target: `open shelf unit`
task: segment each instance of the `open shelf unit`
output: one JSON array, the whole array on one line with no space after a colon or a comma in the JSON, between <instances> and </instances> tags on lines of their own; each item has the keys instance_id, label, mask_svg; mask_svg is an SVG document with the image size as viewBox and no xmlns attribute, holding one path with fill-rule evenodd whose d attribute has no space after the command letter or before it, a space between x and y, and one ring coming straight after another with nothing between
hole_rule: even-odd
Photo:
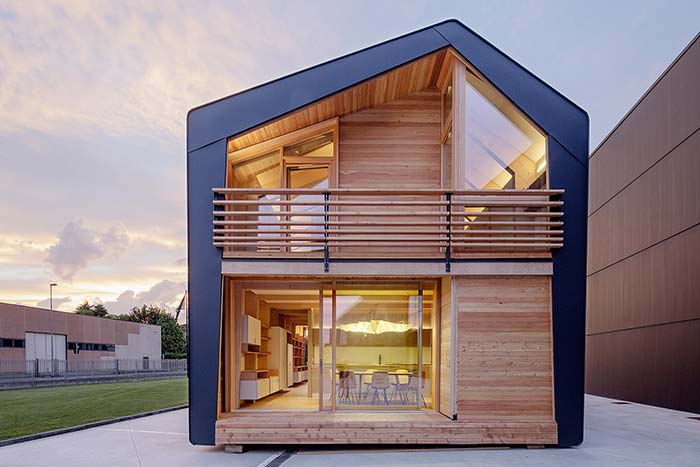
<instances>
[{"instance_id":1,"label":"open shelf unit","mask_svg":"<svg viewBox=\"0 0 700 467\"><path fill-rule=\"evenodd\" d=\"M245 293L242 317L242 339L240 355L241 360L240 383L240 399L250 401L258 400L280 390L280 379L278 370L270 368L269 362L270 350L270 310L266 303L258 301L255 294Z\"/></svg>"}]
</instances>

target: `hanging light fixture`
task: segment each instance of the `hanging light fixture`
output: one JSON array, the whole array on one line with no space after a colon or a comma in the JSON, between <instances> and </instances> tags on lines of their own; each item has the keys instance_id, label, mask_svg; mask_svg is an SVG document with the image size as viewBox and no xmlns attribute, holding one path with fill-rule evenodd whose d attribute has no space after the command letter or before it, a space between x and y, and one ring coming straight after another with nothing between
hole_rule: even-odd
<instances>
[{"instance_id":1,"label":"hanging light fixture","mask_svg":"<svg viewBox=\"0 0 700 467\"><path fill-rule=\"evenodd\" d=\"M346 332L362 333L367 334L380 334L388 332L405 332L411 329L410 325L405 323L397 323L384 320L375 320L373 319L369 321L359 321L355 323L343 324L337 326L337 328Z\"/></svg>"}]
</instances>

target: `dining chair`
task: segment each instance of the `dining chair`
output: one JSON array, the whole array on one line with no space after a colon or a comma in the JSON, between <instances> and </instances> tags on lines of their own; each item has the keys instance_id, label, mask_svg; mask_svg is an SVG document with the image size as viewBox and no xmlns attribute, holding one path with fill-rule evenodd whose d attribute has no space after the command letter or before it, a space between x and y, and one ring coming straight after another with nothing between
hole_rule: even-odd
<instances>
[{"instance_id":1,"label":"dining chair","mask_svg":"<svg viewBox=\"0 0 700 467\"><path fill-rule=\"evenodd\" d=\"M367 400L369 396L369 392L371 387L371 380L372 374L377 370L371 369L366 370L366 374L362 376L362 382L361 393L364 392L362 396L363 400Z\"/></svg>"},{"instance_id":2,"label":"dining chair","mask_svg":"<svg viewBox=\"0 0 700 467\"><path fill-rule=\"evenodd\" d=\"M425 371L422 371L420 381L421 379L420 390L419 388L418 381L419 379L417 375L411 375L406 389L406 402L409 398L409 395L413 395L415 403L417 403L419 393L422 401L423 406L427 408L427 404L423 395L423 391L425 387L426 377Z\"/></svg>"},{"instance_id":3,"label":"dining chair","mask_svg":"<svg viewBox=\"0 0 700 467\"><path fill-rule=\"evenodd\" d=\"M409 371L406 369L396 369L394 377L394 381L390 383L393 385L392 397L391 395L392 400L396 400L396 396L403 404L405 400L405 390L409 382Z\"/></svg>"},{"instance_id":4,"label":"dining chair","mask_svg":"<svg viewBox=\"0 0 700 467\"><path fill-rule=\"evenodd\" d=\"M351 402L355 401L358 405L360 401L360 397L358 393L357 383L355 375L353 371L339 371L339 389L338 402L342 402L344 400Z\"/></svg>"},{"instance_id":5,"label":"dining chair","mask_svg":"<svg viewBox=\"0 0 700 467\"><path fill-rule=\"evenodd\" d=\"M387 372L381 372L377 371L372 373L371 382L370 384L372 389L374 389L372 404L379 398L379 391L382 391L385 404L389 405L387 394L386 390L391 387L389 376Z\"/></svg>"}]
</instances>

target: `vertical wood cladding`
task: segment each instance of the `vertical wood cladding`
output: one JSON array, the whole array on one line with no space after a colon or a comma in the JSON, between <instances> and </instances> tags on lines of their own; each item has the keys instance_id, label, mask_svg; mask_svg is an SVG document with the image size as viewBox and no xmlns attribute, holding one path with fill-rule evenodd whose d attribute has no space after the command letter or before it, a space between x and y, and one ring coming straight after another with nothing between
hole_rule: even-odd
<instances>
[{"instance_id":1,"label":"vertical wood cladding","mask_svg":"<svg viewBox=\"0 0 700 467\"><path fill-rule=\"evenodd\" d=\"M548 276L484 276L480 277L460 277L455 279L457 316L457 370L456 381L458 418L468 420L488 420L511 419L553 420L551 305L551 282Z\"/></svg>"},{"instance_id":2,"label":"vertical wood cladding","mask_svg":"<svg viewBox=\"0 0 700 467\"><path fill-rule=\"evenodd\" d=\"M441 282L440 327L440 357L439 366L440 370L439 407L440 412L450 418L454 415L451 402L451 393L452 371L451 353L452 349L451 342L452 319L451 315L452 305L452 280L450 276L442 278Z\"/></svg>"}]
</instances>

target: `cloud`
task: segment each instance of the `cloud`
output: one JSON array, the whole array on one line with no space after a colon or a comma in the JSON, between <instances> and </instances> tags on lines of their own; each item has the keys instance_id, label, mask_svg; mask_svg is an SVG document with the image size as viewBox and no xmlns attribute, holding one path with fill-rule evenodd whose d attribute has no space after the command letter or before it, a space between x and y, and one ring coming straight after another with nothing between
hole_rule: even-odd
<instances>
[{"instance_id":1,"label":"cloud","mask_svg":"<svg viewBox=\"0 0 700 467\"><path fill-rule=\"evenodd\" d=\"M55 310L64 304L69 303L72 301L71 297L53 297L53 309ZM50 309L51 303L50 299L48 297L47 299L40 301L36 303L36 307L47 309Z\"/></svg>"},{"instance_id":2,"label":"cloud","mask_svg":"<svg viewBox=\"0 0 700 467\"><path fill-rule=\"evenodd\" d=\"M186 288L186 282L177 282L169 280L164 280L157 283L147 290L137 293L132 290L127 290L120 294L115 301L108 301L104 303L111 314L119 314L128 313L132 308L144 305L156 305L171 311L178 305Z\"/></svg>"},{"instance_id":3,"label":"cloud","mask_svg":"<svg viewBox=\"0 0 700 467\"><path fill-rule=\"evenodd\" d=\"M71 221L62 228L58 235L58 242L48 248L48 255L45 260L51 265L53 272L63 279L70 279L80 270L88 266L90 262L109 254L117 256L125 250L129 242L129 237L124 227L120 224L116 224L102 234L91 229L84 218L80 217Z\"/></svg>"},{"instance_id":4,"label":"cloud","mask_svg":"<svg viewBox=\"0 0 700 467\"><path fill-rule=\"evenodd\" d=\"M233 92L245 84L255 84L254 80L245 80L264 66L253 49L253 38L267 50L279 50L283 57L277 61L288 60L282 52L297 49L294 41L281 41L284 18L262 13L268 20L261 24L250 10L251 5L232 8L217 2L63 2L59 0L28 1L0 6L0 70L0 125L7 131L30 129L59 134L78 127L84 135L87 129L104 128L113 134L154 136L161 139L183 138L186 112L189 108Z\"/></svg>"}]
</instances>

